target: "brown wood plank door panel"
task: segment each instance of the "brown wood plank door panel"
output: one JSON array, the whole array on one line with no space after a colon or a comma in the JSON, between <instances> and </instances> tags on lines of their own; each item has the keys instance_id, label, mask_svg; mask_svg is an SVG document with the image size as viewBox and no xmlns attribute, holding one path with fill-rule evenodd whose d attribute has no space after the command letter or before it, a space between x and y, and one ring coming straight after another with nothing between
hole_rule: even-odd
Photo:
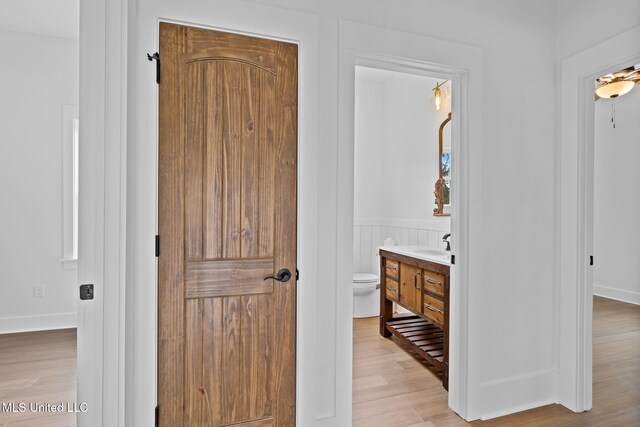
<instances>
[{"instance_id":1,"label":"brown wood plank door panel","mask_svg":"<svg viewBox=\"0 0 640 427\"><path fill-rule=\"evenodd\" d=\"M416 311L420 312L422 300L422 293L421 289L422 283L421 272L422 270L418 267L403 263L400 263L400 302L406 306Z\"/></svg>"},{"instance_id":2,"label":"brown wood plank door panel","mask_svg":"<svg viewBox=\"0 0 640 427\"><path fill-rule=\"evenodd\" d=\"M263 279L283 268L296 272L297 138L297 46L281 42L166 23L160 23L160 55L162 62L159 115L159 230L161 245L158 267L158 401L160 426L291 426L295 425L296 297L295 277L285 282Z\"/></svg>"}]
</instances>

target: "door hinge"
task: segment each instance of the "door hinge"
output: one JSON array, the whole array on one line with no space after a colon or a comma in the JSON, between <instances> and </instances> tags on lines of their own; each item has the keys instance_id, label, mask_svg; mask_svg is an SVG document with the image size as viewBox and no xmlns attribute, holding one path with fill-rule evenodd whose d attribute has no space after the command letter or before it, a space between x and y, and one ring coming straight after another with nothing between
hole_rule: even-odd
<instances>
[{"instance_id":1,"label":"door hinge","mask_svg":"<svg viewBox=\"0 0 640 427\"><path fill-rule=\"evenodd\" d=\"M150 61L156 60L156 83L160 85L160 57L158 52L156 52L152 55L148 53L147 54L147 59Z\"/></svg>"},{"instance_id":2,"label":"door hinge","mask_svg":"<svg viewBox=\"0 0 640 427\"><path fill-rule=\"evenodd\" d=\"M455 255L452 254L451 257L451 264L454 265L455 265Z\"/></svg>"},{"instance_id":3,"label":"door hinge","mask_svg":"<svg viewBox=\"0 0 640 427\"><path fill-rule=\"evenodd\" d=\"M159 406L156 406L155 409L155 426L158 427L159 425Z\"/></svg>"},{"instance_id":4,"label":"door hinge","mask_svg":"<svg viewBox=\"0 0 640 427\"><path fill-rule=\"evenodd\" d=\"M296 281L298 281L300 276L299 271L300 270L296 269L296 276L295 274Z\"/></svg>"},{"instance_id":5,"label":"door hinge","mask_svg":"<svg viewBox=\"0 0 640 427\"><path fill-rule=\"evenodd\" d=\"M592 254L590 257L590 265L593 266L594 264L594 257Z\"/></svg>"},{"instance_id":6,"label":"door hinge","mask_svg":"<svg viewBox=\"0 0 640 427\"><path fill-rule=\"evenodd\" d=\"M157 235L155 237L155 256L158 257L159 257L160 251L160 237L161 236Z\"/></svg>"}]
</instances>

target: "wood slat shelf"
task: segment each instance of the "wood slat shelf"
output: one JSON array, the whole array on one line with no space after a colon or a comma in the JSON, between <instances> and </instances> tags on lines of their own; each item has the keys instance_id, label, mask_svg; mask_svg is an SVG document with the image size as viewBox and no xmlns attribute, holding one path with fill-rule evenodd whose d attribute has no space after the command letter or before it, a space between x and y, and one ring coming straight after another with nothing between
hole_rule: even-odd
<instances>
[{"instance_id":1,"label":"wood slat shelf","mask_svg":"<svg viewBox=\"0 0 640 427\"><path fill-rule=\"evenodd\" d=\"M438 327L424 319L418 316L413 316L390 320L386 322L387 329L394 335L411 346L418 354L437 368L437 369L442 370L444 351L444 331Z\"/></svg>"}]
</instances>

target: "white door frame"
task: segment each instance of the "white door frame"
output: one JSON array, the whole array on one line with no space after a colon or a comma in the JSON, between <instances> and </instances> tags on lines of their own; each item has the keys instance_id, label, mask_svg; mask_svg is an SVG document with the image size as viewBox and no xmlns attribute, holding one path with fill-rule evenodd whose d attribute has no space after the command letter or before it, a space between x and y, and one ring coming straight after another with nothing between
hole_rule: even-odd
<instances>
[{"instance_id":1,"label":"white door frame","mask_svg":"<svg viewBox=\"0 0 640 427\"><path fill-rule=\"evenodd\" d=\"M339 334L346 334L348 339L340 339L349 362L348 373L352 372L352 287L348 285L352 279L354 176L354 120L355 66L360 65L432 76L452 80L452 114L454 118L452 130L452 188L453 208L451 220L452 249L457 261L452 270L450 341L451 350L449 392L449 406L466 420L478 418L478 369L473 356L476 352L479 336L472 307L479 307L479 295L472 292L469 275L473 268L470 249L477 241L471 225L471 200L479 188L471 186L470 158L477 162L481 139L470 131L478 131L480 117L482 58L482 51L478 48L407 33L345 21L339 23L339 79L338 226L338 284L337 293ZM351 406L351 376L343 397ZM425 196L431 190L425 182ZM470 144L471 138L475 147Z\"/></svg>"},{"instance_id":2,"label":"white door frame","mask_svg":"<svg viewBox=\"0 0 640 427\"><path fill-rule=\"evenodd\" d=\"M560 157L558 223L560 227L560 244L558 270L560 303L556 314L560 320L558 337L559 359L559 402L575 412L587 411L592 407L592 306L593 286L592 269L589 264L589 256L593 254L594 128L594 79L615 70L640 62L640 27L636 27L564 60L562 64L562 87L561 135L556 154Z\"/></svg>"},{"instance_id":3,"label":"white door frame","mask_svg":"<svg viewBox=\"0 0 640 427\"><path fill-rule=\"evenodd\" d=\"M78 402L87 404L88 412L78 414L78 427L124 426L124 328L125 222L126 142L127 28L128 0L82 0L80 4L80 32L79 45L80 67L80 95L79 226L78 283L93 283L95 298L90 301L78 301Z\"/></svg>"}]
</instances>

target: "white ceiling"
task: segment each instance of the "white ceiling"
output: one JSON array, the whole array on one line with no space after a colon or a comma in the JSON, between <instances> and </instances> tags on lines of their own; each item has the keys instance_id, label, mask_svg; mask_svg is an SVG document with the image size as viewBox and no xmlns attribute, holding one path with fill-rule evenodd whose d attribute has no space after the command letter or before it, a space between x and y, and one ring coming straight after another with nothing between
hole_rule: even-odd
<instances>
[{"instance_id":1,"label":"white ceiling","mask_svg":"<svg viewBox=\"0 0 640 427\"><path fill-rule=\"evenodd\" d=\"M79 0L0 0L0 30L22 32L46 36L78 39L79 33Z\"/></svg>"}]
</instances>

